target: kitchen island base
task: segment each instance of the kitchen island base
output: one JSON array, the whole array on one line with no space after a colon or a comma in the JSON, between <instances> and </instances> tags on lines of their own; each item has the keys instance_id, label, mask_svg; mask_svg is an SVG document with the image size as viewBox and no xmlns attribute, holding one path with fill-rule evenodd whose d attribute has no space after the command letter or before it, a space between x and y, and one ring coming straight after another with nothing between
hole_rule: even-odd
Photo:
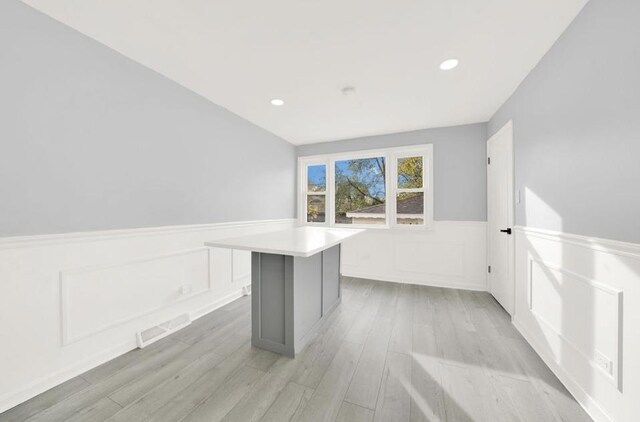
<instances>
[{"instance_id":1,"label":"kitchen island base","mask_svg":"<svg viewBox=\"0 0 640 422\"><path fill-rule=\"evenodd\" d=\"M307 257L258 252L252 252L252 345L280 354L293 357L302 350L325 319L339 304L341 299L340 262L340 244Z\"/></svg>"}]
</instances>

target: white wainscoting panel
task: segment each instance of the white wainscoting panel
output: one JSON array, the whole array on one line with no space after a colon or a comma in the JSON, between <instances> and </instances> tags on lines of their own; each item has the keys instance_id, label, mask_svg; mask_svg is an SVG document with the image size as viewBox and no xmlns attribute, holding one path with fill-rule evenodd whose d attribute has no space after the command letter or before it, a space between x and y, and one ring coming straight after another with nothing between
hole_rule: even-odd
<instances>
[{"instance_id":1,"label":"white wainscoting panel","mask_svg":"<svg viewBox=\"0 0 640 422\"><path fill-rule=\"evenodd\" d=\"M516 307L513 319L515 325L572 393L596 421L636 421L640 412L640 294L640 245L585 237L518 226L516 230Z\"/></svg>"},{"instance_id":2,"label":"white wainscoting panel","mask_svg":"<svg viewBox=\"0 0 640 422\"><path fill-rule=\"evenodd\" d=\"M136 347L135 333L184 313L195 319L241 296L250 279L250 266L246 254L236 254L231 250L203 247L204 241L293 227L295 219L166 227L6 238L0 238L0 315L0 375L0 412L5 410Z\"/></svg>"},{"instance_id":3,"label":"white wainscoting panel","mask_svg":"<svg viewBox=\"0 0 640 422\"><path fill-rule=\"evenodd\" d=\"M561 268L531 259L529 278L530 311L540 321L548 326L562 341L561 345L570 347L591 363L594 368L601 371L618 387L619 347L621 340L621 303L622 293L603 284L572 273ZM598 357L605 358L608 363L605 367L596 365ZM559 355L563 352L557 349L555 355ZM568 315L577 317L567 319ZM572 298L568 302L565 298Z\"/></svg>"},{"instance_id":4,"label":"white wainscoting panel","mask_svg":"<svg viewBox=\"0 0 640 422\"><path fill-rule=\"evenodd\" d=\"M372 229L345 242L342 249L342 274L349 276L406 283L478 290L486 290L486 222L456 221L435 221L431 230L380 229Z\"/></svg>"}]
</instances>

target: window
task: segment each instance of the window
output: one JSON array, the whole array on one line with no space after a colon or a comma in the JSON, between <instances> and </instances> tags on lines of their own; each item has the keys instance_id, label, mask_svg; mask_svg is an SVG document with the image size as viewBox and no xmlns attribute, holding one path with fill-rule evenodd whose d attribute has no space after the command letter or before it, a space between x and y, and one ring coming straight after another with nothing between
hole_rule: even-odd
<instances>
[{"instance_id":1,"label":"window","mask_svg":"<svg viewBox=\"0 0 640 422\"><path fill-rule=\"evenodd\" d=\"M326 221L326 165L322 164L317 165L311 165L306 167L306 221L310 223L321 223Z\"/></svg>"},{"instance_id":2,"label":"window","mask_svg":"<svg viewBox=\"0 0 640 422\"><path fill-rule=\"evenodd\" d=\"M386 200L385 157L373 157L371 158L352 159L335 161L334 168L335 179L334 200L335 205L334 222L338 224L386 224Z\"/></svg>"},{"instance_id":3,"label":"window","mask_svg":"<svg viewBox=\"0 0 640 422\"><path fill-rule=\"evenodd\" d=\"M405 225L424 225L424 160L422 156L408 156L402 157L396 159L397 176L396 195L396 224Z\"/></svg>"},{"instance_id":4,"label":"window","mask_svg":"<svg viewBox=\"0 0 640 422\"><path fill-rule=\"evenodd\" d=\"M331 226L415 228L429 227L432 220L433 210L432 165L432 145L424 145L416 147L399 148L299 158L300 178L300 215L303 223Z\"/></svg>"}]
</instances>

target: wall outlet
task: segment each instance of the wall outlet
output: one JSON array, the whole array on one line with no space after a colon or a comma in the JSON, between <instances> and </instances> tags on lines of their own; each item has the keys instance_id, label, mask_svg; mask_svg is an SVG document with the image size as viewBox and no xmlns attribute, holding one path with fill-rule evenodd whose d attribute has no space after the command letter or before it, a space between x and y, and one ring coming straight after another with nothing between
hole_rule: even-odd
<instances>
[{"instance_id":1,"label":"wall outlet","mask_svg":"<svg viewBox=\"0 0 640 422\"><path fill-rule=\"evenodd\" d=\"M192 285L190 284L183 284L180 289L181 294L184 295L191 293L192 289Z\"/></svg>"},{"instance_id":2,"label":"wall outlet","mask_svg":"<svg viewBox=\"0 0 640 422\"><path fill-rule=\"evenodd\" d=\"M600 352L596 350L595 353L595 361L596 365L606 372L608 375L612 376L613 374L613 363L610 359Z\"/></svg>"}]
</instances>

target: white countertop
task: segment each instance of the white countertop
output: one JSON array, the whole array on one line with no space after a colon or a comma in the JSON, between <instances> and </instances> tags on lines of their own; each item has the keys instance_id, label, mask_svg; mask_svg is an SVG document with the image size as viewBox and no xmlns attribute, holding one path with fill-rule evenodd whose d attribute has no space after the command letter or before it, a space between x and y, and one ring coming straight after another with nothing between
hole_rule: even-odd
<instances>
[{"instance_id":1,"label":"white countertop","mask_svg":"<svg viewBox=\"0 0 640 422\"><path fill-rule=\"evenodd\" d=\"M301 257L308 257L334 246L364 231L360 229L328 228L314 227L300 227L252 235L248 235L205 242L205 246L244 250Z\"/></svg>"}]
</instances>

